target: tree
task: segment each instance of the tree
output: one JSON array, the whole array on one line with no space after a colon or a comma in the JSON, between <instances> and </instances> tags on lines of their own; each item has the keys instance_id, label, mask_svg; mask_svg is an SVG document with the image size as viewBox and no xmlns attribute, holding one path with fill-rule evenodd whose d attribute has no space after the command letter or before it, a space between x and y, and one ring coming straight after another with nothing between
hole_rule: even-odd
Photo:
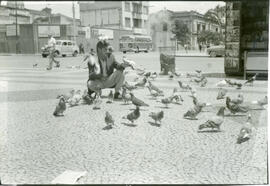
<instances>
[{"instance_id":1,"label":"tree","mask_svg":"<svg viewBox=\"0 0 270 186\"><path fill-rule=\"evenodd\" d=\"M205 19L210 21L211 22L217 23L221 28L225 25L222 24L222 19L225 15L226 9L225 9L226 7L225 6L221 6L217 5L214 9L211 9L207 11L204 15L204 17Z\"/></svg>"},{"instance_id":2,"label":"tree","mask_svg":"<svg viewBox=\"0 0 270 186\"><path fill-rule=\"evenodd\" d=\"M190 36L190 32L187 26L183 21L176 19L173 24L172 26L172 30L171 30L173 34L175 34L176 39L179 41L181 45L183 45L189 42L190 39L189 34Z\"/></svg>"},{"instance_id":3,"label":"tree","mask_svg":"<svg viewBox=\"0 0 270 186\"><path fill-rule=\"evenodd\" d=\"M218 45L222 43L224 43L224 37L222 33L216 32L212 32L208 30L204 31L203 31L199 33L197 39L199 44L200 43L211 44Z\"/></svg>"}]
</instances>

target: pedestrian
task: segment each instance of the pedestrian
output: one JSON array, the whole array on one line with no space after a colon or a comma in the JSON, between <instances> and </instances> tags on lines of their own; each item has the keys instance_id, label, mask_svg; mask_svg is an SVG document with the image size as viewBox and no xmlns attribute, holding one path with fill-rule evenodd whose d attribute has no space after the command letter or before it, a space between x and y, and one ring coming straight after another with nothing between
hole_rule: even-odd
<instances>
[{"instance_id":1,"label":"pedestrian","mask_svg":"<svg viewBox=\"0 0 270 186\"><path fill-rule=\"evenodd\" d=\"M186 52L187 54L188 52L188 45L186 44L185 43L184 48Z\"/></svg>"},{"instance_id":2,"label":"pedestrian","mask_svg":"<svg viewBox=\"0 0 270 186\"><path fill-rule=\"evenodd\" d=\"M60 61L55 60L55 50L56 40L54 39L52 34L50 34L48 35L49 39L48 41L49 57L49 67L48 65L47 70L51 70L52 69L53 61L56 65L56 67L60 67Z\"/></svg>"},{"instance_id":3,"label":"pedestrian","mask_svg":"<svg viewBox=\"0 0 270 186\"><path fill-rule=\"evenodd\" d=\"M201 42L199 45L199 50L201 53L202 47Z\"/></svg>"},{"instance_id":4,"label":"pedestrian","mask_svg":"<svg viewBox=\"0 0 270 186\"><path fill-rule=\"evenodd\" d=\"M115 88L114 99L119 99L120 97L120 90L122 86L125 79L124 72L123 74L124 69L129 65L123 64L121 64L116 61L114 55L112 54L113 50L112 47L109 47L109 43L105 40L100 40L102 41L98 41L96 48L97 48L97 63L94 64L95 68L96 67L93 71L91 64L89 67L89 78L87 82L88 92L89 96L93 97L92 96L93 93L96 93L100 91L100 89L111 88Z\"/></svg>"},{"instance_id":5,"label":"pedestrian","mask_svg":"<svg viewBox=\"0 0 270 186\"><path fill-rule=\"evenodd\" d=\"M82 43L80 43L79 48L79 52L80 54L84 54L84 47Z\"/></svg>"}]
</instances>

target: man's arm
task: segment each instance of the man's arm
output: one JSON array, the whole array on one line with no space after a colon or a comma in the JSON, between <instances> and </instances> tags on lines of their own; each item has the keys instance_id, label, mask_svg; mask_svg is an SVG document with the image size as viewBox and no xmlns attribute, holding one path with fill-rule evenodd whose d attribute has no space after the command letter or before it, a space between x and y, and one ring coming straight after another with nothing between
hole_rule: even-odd
<instances>
[{"instance_id":1,"label":"man's arm","mask_svg":"<svg viewBox=\"0 0 270 186\"><path fill-rule=\"evenodd\" d=\"M124 70L126 67L126 65L122 63L117 62L113 54L111 54L113 59L113 65L115 69L120 70Z\"/></svg>"},{"instance_id":2,"label":"man's arm","mask_svg":"<svg viewBox=\"0 0 270 186\"><path fill-rule=\"evenodd\" d=\"M95 69L91 72L90 73L91 69L89 69L89 79L92 80L100 79L102 78L102 74L99 72L101 72L99 64L97 62L94 57L88 56L90 57L88 61L89 66Z\"/></svg>"}]
</instances>

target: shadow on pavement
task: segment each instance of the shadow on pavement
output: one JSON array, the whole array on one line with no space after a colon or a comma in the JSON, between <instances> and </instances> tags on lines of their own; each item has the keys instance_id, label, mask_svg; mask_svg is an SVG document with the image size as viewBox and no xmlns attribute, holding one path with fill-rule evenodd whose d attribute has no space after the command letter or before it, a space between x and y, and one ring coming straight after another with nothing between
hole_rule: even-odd
<instances>
[{"instance_id":1,"label":"shadow on pavement","mask_svg":"<svg viewBox=\"0 0 270 186\"><path fill-rule=\"evenodd\" d=\"M157 123L151 122L149 121L148 123L153 126L160 127L161 125Z\"/></svg>"},{"instance_id":2,"label":"shadow on pavement","mask_svg":"<svg viewBox=\"0 0 270 186\"><path fill-rule=\"evenodd\" d=\"M121 124L125 125L129 127L136 127L138 125L135 124L122 122Z\"/></svg>"}]
</instances>

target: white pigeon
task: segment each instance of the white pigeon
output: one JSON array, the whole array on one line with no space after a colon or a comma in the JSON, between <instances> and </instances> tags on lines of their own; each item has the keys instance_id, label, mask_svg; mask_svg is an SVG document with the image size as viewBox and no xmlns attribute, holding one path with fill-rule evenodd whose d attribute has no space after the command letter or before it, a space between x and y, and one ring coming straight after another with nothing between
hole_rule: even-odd
<instances>
[{"instance_id":1,"label":"white pigeon","mask_svg":"<svg viewBox=\"0 0 270 186\"><path fill-rule=\"evenodd\" d=\"M215 85L218 87L223 87L227 85L227 82L224 80L220 81Z\"/></svg>"}]
</instances>

